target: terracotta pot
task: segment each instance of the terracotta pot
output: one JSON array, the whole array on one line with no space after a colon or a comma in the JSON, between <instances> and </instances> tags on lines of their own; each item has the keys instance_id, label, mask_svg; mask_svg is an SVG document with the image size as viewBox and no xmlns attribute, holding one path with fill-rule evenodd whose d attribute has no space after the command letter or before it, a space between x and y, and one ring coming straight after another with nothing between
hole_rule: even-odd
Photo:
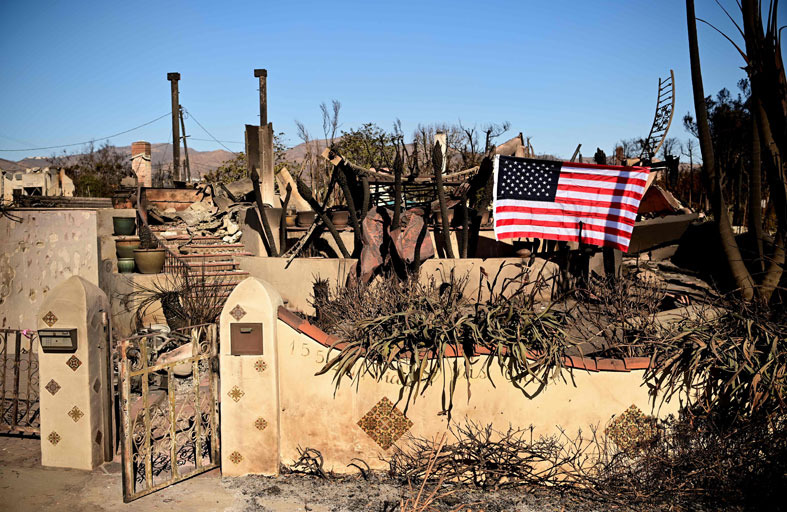
<instances>
[{"instance_id":1,"label":"terracotta pot","mask_svg":"<svg viewBox=\"0 0 787 512\"><path fill-rule=\"evenodd\" d=\"M129 258L119 258L117 263L119 273L133 273L135 266L135 261L133 257Z\"/></svg>"},{"instance_id":2,"label":"terracotta pot","mask_svg":"<svg viewBox=\"0 0 787 512\"><path fill-rule=\"evenodd\" d=\"M296 225L296 219L297 215L295 214L287 214L285 218L285 223L287 227L295 227Z\"/></svg>"},{"instance_id":3,"label":"terracotta pot","mask_svg":"<svg viewBox=\"0 0 787 512\"><path fill-rule=\"evenodd\" d=\"M134 249L134 260L140 273L147 274L156 274L161 272L164 264L166 254L164 248L160 248L156 249Z\"/></svg>"},{"instance_id":4,"label":"terracotta pot","mask_svg":"<svg viewBox=\"0 0 787 512\"><path fill-rule=\"evenodd\" d=\"M120 238L115 240L116 246L116 253L118 259L133 259L134 255L133 251L139 248L141 242L137 236L132 238Z\"/></svg>"},{"instance_id":5,"label":"terracotta pot","mask_svg":"<svg viewBox=\"0 0 787 512\"><path fill-rule=\"evenodd\" d=\"M113 222L114 234L121 236L133 235L135 231L136 227L136 219L133 217L113 217Z\"/></svg>"},{"instance_id":6,"label":"terracotta pot","mask_svg":"<svg viewBox=\"0 0 787 512\"><path fill-rule=\"evenodd\" d=\"M297 216L296 220L297 226L302 227L309 227L314 221L316 214L314 211L300 211L302 212L297 212Z\"/></svg>"},{"instance_id":7,"label":"terracotta pot","mask_svg":"<svg viewBox=\"0 0 787 512\"><path fill-rule=\"evenodd\" d=\"M331 220L336 228L343 228L347 226L349 221L349 211L343 210L339 210L331 212Z\"/></svg>"}]
</instances>

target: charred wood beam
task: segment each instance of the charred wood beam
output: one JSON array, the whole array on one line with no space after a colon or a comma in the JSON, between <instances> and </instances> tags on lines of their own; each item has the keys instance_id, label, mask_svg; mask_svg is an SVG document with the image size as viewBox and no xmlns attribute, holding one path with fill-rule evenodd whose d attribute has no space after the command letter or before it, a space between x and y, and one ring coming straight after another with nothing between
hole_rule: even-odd
<instances>
[{"instance_id":1,"label":"charred wood beam","mask_svg":"<svg viewBox=\"0 0 787 512\"><path fill-rule=\"evenodd\" d=\"M286 195L284 200L282 203L282 213L280 221L279 245L280 251L286 251L287 240L287 236L286 215L288 204L290 200L292 192L292 187L288 182L286 189Z\"/></svg>"},{"instance_id":2,"label":"charred wood beam","mask_svg":"<svg viewBox=\"0 0 787 512\"><path fill-rule=\"evenodd\" d=\"M325 210L315 199L309 186L298 177L296 177L296 181L299 194L308 202L311 207L320 217L320 218L330 232L344 258L350 258L350 255L339 234L335 226L330 219Z\"/></svg>"},{"instance_id":3,"label":"charred wood beam","mask_svg":"<svg viewBox=\"0 0 787 512\"><path fill-rule=\"evenodd\" d=\"M437 140L433 148L432 155L435 183L440 207L443 236L445 252L447 257L453 259L454 257L450 239L450 227L448 217L448 210L442 176L446 165L445 158L445 134L438 133L436 136Z\"/></svg>"},{"instance_id":4,"label":"charred wood beam","mask_svg":"<svg viewBox=\"0 0 787 512\"><path fill-rule=\"evenodd\" d=\"M258 173L256 167L253 167L251 173L251 178L254 190L255 200L257 206L257 210L264 231L263 242L266 242L266 248L271 257L278 257L278 252L275 243L270 224L266 214L262 197Z\"/></svg>"},{"instance_id":5,"label":"charred wood beam","mask_svg":"<svg viewBox=\"0 0 787 512\"><path fill-rule=\"evenodd\" d=\"M351 192L347 177L347 168L340 164L336 166L338 181L346 200L349 213L350 223L353 227L355 248L353 251L357 253L362 245L361 226L359 220L358 214L352 192Z\"/></svg>"},{"instance_id":6,"label":"charred wood beam","mask_svg":"<svg viewBox=\"0 0 787 512\"><path fill-rule=\"evenodd\" d=\"M391 229L399 229L402 201L402 171L403 163L401 155L398 151L393 165L394 169L394 210Z\"/></svg>"}]
</instances>

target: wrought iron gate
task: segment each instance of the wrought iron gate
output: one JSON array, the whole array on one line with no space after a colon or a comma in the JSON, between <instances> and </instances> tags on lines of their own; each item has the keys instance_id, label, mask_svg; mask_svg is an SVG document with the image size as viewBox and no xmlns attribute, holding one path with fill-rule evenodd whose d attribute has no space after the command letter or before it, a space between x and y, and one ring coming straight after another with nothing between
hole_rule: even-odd
<instances>
[{"instance_id":1,"label":"wrought iron gate","mask_svg":"<svg viewBox=\"0 0 787 512\"><path fill-rule=\"evenodd\" d=\"M124 502L128 502L219 466L218 383L217 332L215 323L178 329L169 335L154 333L133 337L119 342L120 401L122 437L123 487Z\"/></svg>"},{"instance_id":2,"label":"wrought iron gate","mask_svg":"<svg viewBox=\"0 0 787 512\"><path fill-rule=\"evenodd\" d=\"M2 392L0 396L0 432L4 433L13 432L40 435L39 371L37 347L37 337L35 331L0 329L0 388Z\"/></svg>"}]
</instances>

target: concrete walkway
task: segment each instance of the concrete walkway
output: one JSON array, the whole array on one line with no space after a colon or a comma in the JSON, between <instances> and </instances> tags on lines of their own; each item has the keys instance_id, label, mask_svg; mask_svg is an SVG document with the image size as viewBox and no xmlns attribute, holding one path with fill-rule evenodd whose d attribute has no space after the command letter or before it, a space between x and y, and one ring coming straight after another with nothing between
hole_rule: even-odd
<instances>
[{"instance_id":1,"label":"concrete walkway","mask_svg":"<svg viewBox=\"0 0 787 512\"><path fill-rule=\"evenodd\" d=\"M246 501L239 489L231 489L223 483L219 471L214 470L125 505L122 500L122 488L121 465L117 462L107 463L93 472L41 467L40 441L36 439L0 436L0 511L40 510L53 511L115 511L120 510L132 512L154 510L225 511L244 510Z\"/></svg>"},{"instance_id":2,"label":"concrete walkway","mask_svg":"<svg viewBox=\"0 0 787 512\"><path fill-rule=\"evenodd\" d=\"M253 476L223 479L218 469L203 474L126 504L122 500L122 485L121 466L119 462L107 463L92 472L41 467L40 440L0 435L0 511L63 511L70 512L180 510L192 512L215 511L311 512L380 511L398 510L397 504L409 495L407 487L376 479L365 481L358 475L327 479L297 475L288 475L276 478ZM436 510L451 510L460 505L465 505L464 512L492 511L523 512L585 512L608 509L595 503L571 500L543 493L535 494L522 490L514 490L507 492L458 492L439 505Z\"/></svg>"}]
</instances>

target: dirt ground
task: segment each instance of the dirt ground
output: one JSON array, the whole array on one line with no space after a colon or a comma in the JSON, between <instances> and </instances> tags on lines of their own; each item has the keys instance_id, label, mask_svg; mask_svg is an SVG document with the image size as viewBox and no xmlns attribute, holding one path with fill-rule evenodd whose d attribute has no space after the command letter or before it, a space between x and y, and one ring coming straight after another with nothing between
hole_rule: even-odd
<instances>
[{"instance_id":1,"label":"dirt ground","mask_svg":"<svg viewBox=\"0 0 787 512\"><path fill-rule=\"evenodd\" d=\"M288 475L277 478L254 476L239 478L223 478L216 469L125 505L122 501L121 466L119 462L108 463L92 472L65 469L45 468L41 466L39 440L0 435L0 511L44 510L49 511L113 511L186 510L192 512L208 511L331 512L356 511L394 512L401 500L409 495L407 487L380 480L375 476L368 481L352 476L339 479L323 480L308 476ZM451 510L460 505L468 505L463 510L491 512L525 512L610 510L608 506L581 500L534 494L517 490L496 493L464 492L452 494L437 504L437 510Z\"/></svg>"}]
</instances>

